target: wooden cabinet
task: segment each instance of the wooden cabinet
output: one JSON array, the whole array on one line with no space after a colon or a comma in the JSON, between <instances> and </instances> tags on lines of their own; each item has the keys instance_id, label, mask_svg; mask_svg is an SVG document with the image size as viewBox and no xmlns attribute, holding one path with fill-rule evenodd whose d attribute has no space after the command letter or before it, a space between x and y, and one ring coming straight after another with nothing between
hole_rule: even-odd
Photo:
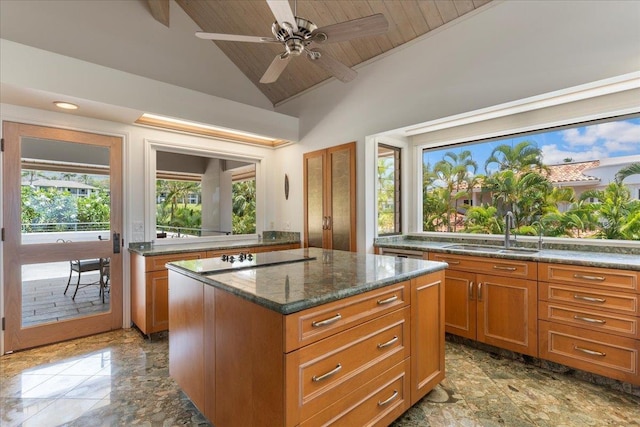
<instances>
[{"instance_id":1,"label":"wooden cabinet","mask_svg":"<svg viewBox=\"0 0 640 427\"><path fill-rule=\"evenodd\" d=\"M445 371L445 281L444 272L421 276L411 280L411 317L412 335L411 358L411 405L416 403L444 379Z\"/></svg>"},{"instance_id":2,"label":"wooden cabinet","mask_svg":"<svg viewBox=\"0 0 640 427\"><path fill-rule=\"evenodd\" d=\"M428 259L447 262L449 266L445 273L445 328L447 332L527 355L538 356L537 305L537 271L535 262L435 253L431 253Z\"/></svg>"},{"instance_id":3,"label":"wooden cabinet","mask_svg":"<svg viewBox=\"0 0 640 427\"><path fill-rule=\"evenodd\" d=\"M640 272L580 266L539 263L540 288L539 297L539 329L540 357L597 374L640 385L640 333L637 327L640 321L639 292Z\"/></svg>"},{"instance_id":4,"label":"wooden cabinet","mask_svg":"<svg viewBox=\"0 0 640 427\"><path fill-rule=\"evenodd\" d=\"M254 253L299 248L300 244L291 244L260 246L248 248L225 249L162 255L145 256L132 252L130 256L131 264L131 294L132 304L131 309L132 321L141 332L148 336L153 333L169 330L168 291L168 274L165 266L168 262L215 257L224 254L236 254L242 251L249 251Z\"/></svg>"},{"instance_id":5,"label":"wooden cabinet","mask_svg":"<svg viewBox=\"0 0 640 427\"><path fill-rule=\"evenodd\" d=\"M363 425L386 426L408 409L410 405L433 388L444 377L443 271L437 272L288 315L283 315L173 271L169 271L170 319L172 325L169 348L180 347L170 354L170 373L196 405L215 426L271 426ZM173 321L180 327L174 339ZM199 325L186 327L187 319ZM200 292L193 292L191 288L200 286ZM184 339L189 336L191 341L186 345ZM192 302L184 301L190 295Z\"/></svg>"},{"instance_id":6,"label":"wooden cabinet","mask_svg":"<svg viewBox=\"0 0 640 427\"><path fill-rule=\"evenodd\" d=\"M177 254L152 256L146 257L132 252L130 256L131 262L131 311L132 321L144 335L148 335L158 332L168 330L169 323L168 302L168 276L165 264L174 261L204 258L205 252L194 252Z\"/></svg>"},{"instance_id":7,"label":"wooden cabinet","mask_svg":"<svg viewBox=\"0 0 640 427\"><path fill-rule=\"evenodd\" d=\"M351 251L356 251L356 146L354 142L334 147L304 154L303 158L304 194L304 247L315 247Z\"/></svg>"}]
</instances>

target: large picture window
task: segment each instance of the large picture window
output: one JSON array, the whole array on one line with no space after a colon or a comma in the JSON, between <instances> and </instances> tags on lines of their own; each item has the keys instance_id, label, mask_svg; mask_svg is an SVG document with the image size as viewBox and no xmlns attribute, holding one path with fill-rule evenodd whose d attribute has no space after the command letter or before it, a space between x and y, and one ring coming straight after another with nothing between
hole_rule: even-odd
<instances>
[{"instance_id":1,"label":"large picture window","mask_svg":"<svg viewBox=\"0 0 640 427\"><path fill-rule=\"evenodd\" d=\"M207 237L254 234L257 232L256 204L256 163L218 157L210 157L195 153L177 152L156 150L155 209L155 239Z\"/></svg>"},{"instance_id":2,"label":"large picture window","mask_svg":"<svg viewBox=\"0 0 640 427\"><path fill-rule=\"evenodd\" d=\"M423 206L422 229L426 231L496 234L504 233L504 216L511 212L515 218L514 230L516 234L588 239L640 240L640 118L634 116L518 135L488 141L474 142L443 148L423 150L422 174Z\"/></svg>"}]
</instances>

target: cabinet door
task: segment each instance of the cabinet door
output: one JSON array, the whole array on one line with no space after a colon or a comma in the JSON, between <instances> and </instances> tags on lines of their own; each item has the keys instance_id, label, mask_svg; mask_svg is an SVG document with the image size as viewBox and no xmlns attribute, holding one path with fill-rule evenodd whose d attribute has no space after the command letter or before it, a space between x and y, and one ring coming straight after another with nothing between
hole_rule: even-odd
<instances>
[{"instance_id":1,"label":"cabinet door","mask_svg":"<svg viewBox=\"0 0 640 427\"><path fill-rule=\"evenodd\" d=\"M411 286L411 406L415 403L444 379L445 371L445 328L444 323L445 319L444 306L445 302L444 279L444 270L412 279Z\"/></svg>"},{"instance_id":2,"label":"cabinet door","mask_svg":"<svg viewBox=\"0 0 640 427\"><path fill-rule=\"evenodd\" d=\"M318 152L308 153L304 155L304 164L305 216L306 246L323 248L324 242L324 234L326 222L326 218L324 202L324 182L325 178L324 174L326 153L324 150Z\"/></svg>"},{"instance_id":3,"label":"cabinet door","mask_svg":"<svg viewBox=\"0 0 640 427\"><path fill-rule=\"evenodd\" d=\"M477 296L477 339L488 344L536 357L538 356L537 335L537 285L536 281L480 274L476 276L478 283L476 288Z\"/></svg>"},{"instance_id":4,"label":"cabinet door","mask_svg":"<svg viewBox=\"0 0 640 427\"><path fill-rule=\"evenodd\" d=\"M169 321L168 304L168 272L166 270L147 273L147 282L148 286L147 291L149 293L147 300L150 304L148 315L148 329L145 333L149 334L161 331L168 330Z\"/></svg>"},{"instance_id":5,"label":"cabinet door","mask_svg":"<svg viewBox=\"0 0 640 427\"><path fill-rule=\"evenodd\" d=\"M475 287L476 283L476 274L472 273L453 270L446 270L445 277L445 331L449 333L476 340L476 316L477 316Z\"/></svg>"},{"instance_id":6,"label":"cabinet door","mask_svg":"<svg viewBox=\"0 0 640 427\"><path fill-rule=\"evenodd\" d=\"M330 243L326 248L349 251L356 251L355 232L355 213L356 209L355 184L355 144L351 143L327 149L328 171L327 203L327 214L326 227L329 232Z\"/></svg>"}]
</instances>

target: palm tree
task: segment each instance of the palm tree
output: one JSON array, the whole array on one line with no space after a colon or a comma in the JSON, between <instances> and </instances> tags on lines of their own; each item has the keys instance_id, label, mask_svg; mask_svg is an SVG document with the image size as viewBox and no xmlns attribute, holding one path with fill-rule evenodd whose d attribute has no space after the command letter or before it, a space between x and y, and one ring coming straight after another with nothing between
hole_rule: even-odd
<instances>
[{"instance_id":1,"label":"palm tree","mask_svg":"<svg viewBox=\"0 0 640 427\"><path fill-rule=\"evenodd\" d=\"M517 227L526 224L530 224L540 217L545 209L547 197L552 191L552 187L549 181L539 173L531 171L523 174L519 174L512 170L507 170L495 173L486 178L484 182L485 187L491 192L493 201L500 217L504 216L508 210L514 212Z\"/></svg>"},{"instance_id":2,"label":"palm tree","mask_svg":"<svg viewBox=\"0 0 640 427\"><path fill-rule=\"evenodd\" d=\"M600 223L600 228L596 237L608 239L633 239L636 235L636 228L627 224L631 221L635 221L635 217L640 214L640 202L631 199L630 191L623 184L616 182L612 182L603 190L593 190L585 191L581 196L581 200L586 200L589 198L595 198L599 201L587 205L587 208L597 216Z\"/></svg>"},{"instance_id":3,"label":"palm tree","mask_svg":"<svg viewBox=\"0 0 640 427\"><path fill-rule=\"evenodd\" d=\"M640 163L634 163L626 166L620 169L616 174L615 178L616 182L620 183L629 176L633 175L640 174Z\"/></svg>"},{"instance_id":4,"label":"palm tree","mask_svg":"<svg viewBox=\"0 0 640 427\"><path fill-rule=\"evenodd\" d=\"M500 171L509 170L513 170L518 172L522 172L534 170L541 171L546 169L542 162L542 151L530 141L522 141L514 147L508 144L503 144L496 147L487 159L485 163L485 171L489 174L489 165L496 163Z\"/></svg>"},{"instance_id":5,"label":"palm tree","mask_svg":"<svg viewBox=\"0 0 640 427\"><path fill-rule=\"evenodd\" d=\"M503 230L502 222L500 218L497 214L497 209L493 206L481 205L483 206L471 207L467 210L465 218L465 232L487 234L500 234Z\"/></svg>"},{"instance_id":6,"label":"palm tree","mask_svg":"<svg viewBox=\"0 0 640 427\"><path fill-rule=\"evenodd\" d=\"M454 219L453 224L453 231L455 232L457 227L458 205L460 199L469 198L472 188L475 183L475 175L477 168L477 164L472 158L472 153L468 150L464 150L458 154L451 152L445 153L442 160L436 163L434 167L434 171L438 179L442 181L455 202L449 210L449 215L453 214Z\"/></svg>"}]
</instances>

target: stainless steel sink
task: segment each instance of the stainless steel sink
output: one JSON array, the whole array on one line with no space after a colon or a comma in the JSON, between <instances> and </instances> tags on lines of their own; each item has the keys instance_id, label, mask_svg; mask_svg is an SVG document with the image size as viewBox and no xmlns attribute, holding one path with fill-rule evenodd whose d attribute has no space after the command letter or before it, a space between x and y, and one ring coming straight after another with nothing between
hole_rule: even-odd
<instances>
[{"instance_id":1,"label":"stainless steel sink","mask_svg":"<svg viewBox=\"0 0 640 427\"><path fill-rule=\"evenodd\" d=\"M498 252L503 253L536 253L540 251L536 249L512 247L508 249L502 249Z\"/></svg>"},{"instance_id":2,"label":"stainless steel sink","mask_svg":"<svg viewBox=\"0 0 640 427\"><path fill-rule=\"evenodd\" d=\"M472 244L453 244L444 246L444 248L449 249L456 249L461 250L478 252L499 253L503 253L507 254L511 253L515 254L520 253L537 253L539 250L526 248L513 247L506 249L502 247L486 245Z\"/></svg>"},{"instance_id":3,"label":"stainless steel sink","mask_svg":"<svg viewBox=\"0 0 640 427\"><path fill-rule=\"evenodd\" d=\"M450 245L444 246L444 248L451 249L455 249L471 251L484 252L500 252L503 248L495 246L486 245L470 244L454 244Z\"/></svg>"}]
</instances>

